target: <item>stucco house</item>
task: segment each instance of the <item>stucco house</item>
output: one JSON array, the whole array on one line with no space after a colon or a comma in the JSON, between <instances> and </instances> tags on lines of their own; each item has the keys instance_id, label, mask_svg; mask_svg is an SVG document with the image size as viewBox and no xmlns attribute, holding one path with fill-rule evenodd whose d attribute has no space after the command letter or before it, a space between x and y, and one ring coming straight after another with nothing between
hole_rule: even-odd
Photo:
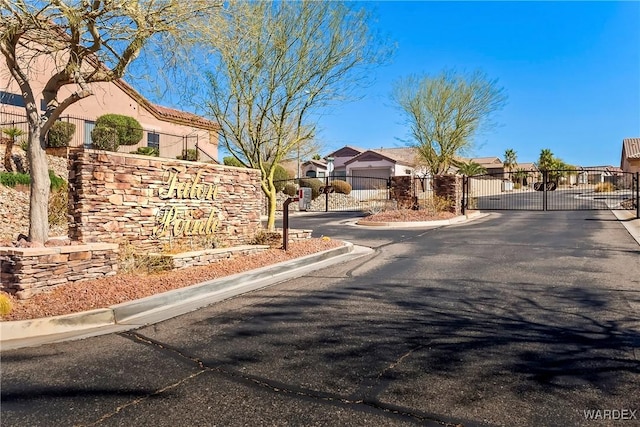
<instances>
[{"instance_id":1,"label":"stucco house","mask_svg":"<svg viewBox=\"0 0 640 427\"><path fill-rule=\"evenodd\" d=\"M306 161L301 164L301 177L318 178L323 178L328 175L327 170L327 161L324 159L313 159Z\"/></svg>"},{"instance_id":2,"label":"stucco house","mask_svg":"<svg viewBox=\"0 0 640 427\"><path fill-rule=\"evenodd\" d=\"M95 119L104 114L113 113L131 116L138 120L144 130L143 139L135 146L120 146L119 152L130 152L145 146L158 148L161 156L174 158L188 149L196 149L200 160L218 161L218 124L197 115L154 104L147 100L131 86L121 79L111 82L91 83L92 95L69 106L60 119L76 124L76 132L70 146L91 146L91 131L95 125ZM0 127L15 126L27 130L25 117L24 100L20 94L20 89L3 62L0 66ZM42 91L46 82L54 71L53 61L44 56L38 56L29 67L31 85L41 108L44 112ZM62 96L70 94L70 89L65 92L63 87Z\"/></svg>"},{"instance_id":3,"label":"stucco house","mask_svg":"<svg viewBox=\"0 0 640 427\"><path fill-rule=\"evenodd\" d=\"M622 146L621 166L622 171L627 172L640 172L640 138L624 138Z\"/></svg>"}]
</instances>

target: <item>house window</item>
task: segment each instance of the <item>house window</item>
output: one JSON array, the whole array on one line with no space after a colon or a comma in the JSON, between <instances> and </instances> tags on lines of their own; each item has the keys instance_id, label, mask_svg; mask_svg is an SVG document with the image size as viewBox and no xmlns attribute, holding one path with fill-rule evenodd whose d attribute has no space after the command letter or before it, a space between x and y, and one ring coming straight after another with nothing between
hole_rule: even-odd
<instances>
[{"instance_id":1,"label":"house window","mask_svg":"<svg viewBox=\"0 0 640 427\"><path fill-rule=\"evenodd\" d=\"M325 176L325 172L323 171L318 171L317 176L319 178L324 178Z\"/></svg>"},{"instance_id":2,"label":"house window","mask_svg":"<svg viewBox=\"0 0 640 427\"><path fill-rule=\"evenodd\" d=\"M159 139L160 134L152 132L148 132L147 135L147 146L151 148L154 148L159 151L160 145Z\"/></svg>"},{"instance_id":3,"label":"house window","mask_svg":"<svg viewBox=\"0 0 640 427\"><path fill-rule=\"evenodd\" d=\"M95 122L93 121L85 121L84 124L84 147L87 148L92 148L92 142L91 133L95 127Z\"/></svg>"},{"instance_id":4,"label":"house window","mask_svg":"<svg viewBox=\"0 0 640 427\"><path fill-rule=\"evenodd\" d=\"M316 176L316 171L312 170L310 170L306 172L306 177L311 178L315 178Z\"/></svg>"},{"instance_id":5,"label":"house window","mask_svg":"<svg viewBox=\"0 0 640 427\"><path fill-rule=\"evenodd\" d=\"M17 94L10 93L5 91L0 91L0 104L10 105L18 107L25 107L25 102L22 96Z\"/></svg>"},{"instance_id":6,"label":"house window","mask_svg":"<svg viewBox=\"0 0 640 427\"><path fill-rule=\"evenodd\" d=\"M405 169L405 174L407 175L411 175L411 171L412 173L411 169Z\"/></svg>"}]
</instances>

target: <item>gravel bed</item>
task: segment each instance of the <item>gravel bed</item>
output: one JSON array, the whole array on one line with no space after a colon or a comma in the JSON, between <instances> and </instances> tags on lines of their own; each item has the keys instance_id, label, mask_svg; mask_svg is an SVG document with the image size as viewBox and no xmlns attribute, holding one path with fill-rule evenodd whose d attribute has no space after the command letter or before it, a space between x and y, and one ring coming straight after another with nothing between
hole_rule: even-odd
<instances>
[{"instance_id":1,"label":"gravel bed","mask_svg":"<svg viewBox=\"0 0 640 427\"><path fill-rule=\"evenodd\" d=\"M36 295L27 300L18 300L10 296L13 308L10 314L1 319L6 321L32 319L67 314L105 307L188 286L210 280L290 260L343 245L341 241L324 238L313 238L302 241L292 242L287 251L273 248L258 254L244 256L212 263L206 266L150 274L136 273L120 274L105 278L61 285L50 292Z\"/></svg>"}]
</instances>

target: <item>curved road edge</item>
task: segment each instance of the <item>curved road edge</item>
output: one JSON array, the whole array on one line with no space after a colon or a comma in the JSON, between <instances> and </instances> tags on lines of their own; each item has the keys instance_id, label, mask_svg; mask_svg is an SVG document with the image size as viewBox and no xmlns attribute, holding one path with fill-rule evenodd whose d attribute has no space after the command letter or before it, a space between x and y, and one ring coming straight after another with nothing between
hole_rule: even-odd
<instances>
[{"instance_id":1,"label":"curved road edge","mask_svg":"<svg viewBox=\"0 0 640 427\"><path fill-rule=\"evenodd\" d=\"M335 264L352 260L372 253L373 249L346 242L343 246L292 260L214 280L209 281L101 309L66 315L19 321L0 322L0 351L78 339L134 329L178 316L235 296L280 283Z\"/></svg>"}]
</instances>

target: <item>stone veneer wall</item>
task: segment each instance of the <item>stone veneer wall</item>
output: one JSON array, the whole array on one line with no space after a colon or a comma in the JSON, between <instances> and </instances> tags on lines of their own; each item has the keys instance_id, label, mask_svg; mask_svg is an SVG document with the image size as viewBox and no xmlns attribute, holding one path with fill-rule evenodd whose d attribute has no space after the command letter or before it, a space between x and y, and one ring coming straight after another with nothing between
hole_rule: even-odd
<instances>
[{"instance_id":1,"label":"stone veneer wall","mask_svg":"<svg viewBox=\"0 0 640 427\"><path fill-rule=\"evenodd\" d=\"M117 271L118 253L118 244L90 244L55 247L29 248L0 248L0 290L14 294L20 299L26 299L36 294L50 290L58 286L73 282L115 275Z\"/></svg>"},{"instance_id":2,"label":"stone veneer wall","mask_svg":"<svg viewBox=\"0 0 640 427\"><path fill-rule=\"evenodd\" d=\"M436 196L442 197L452 202L452 205L450 211L456 215L462 215L462 197L463 193L462 182L462 177L455 175L436 175L434 178L434 192Z\"/></svg>"},{"instance_id":3,"label":"stone veneer wall","mask_svg":"<svg viewBox=\"0 0 640 427\"><path fill-rule=\"evenodd\" d=\"M391 199L397 201L397 207L403 209L410 209L417 205L417 198L413 196L413 184L414 178L411 176L395 176L391 178L391 187L390 191L391 195Z\"/></svg>"},{"instance_id":4,"label":"stone veneer wall","mask_svg":"<svg viewBox=\"0 0 640 427\"><path fill-rule=\"evenodd\" d=\"M260 174L258 170L186 161L85 149L70 150L69 192L70 196L70 213L74 219L70 225L69 238L83 243L94 242L129 243L137 249L160 251L167 245L191 244L198 239L221 246L246 245L261 227L260 221L261 201Z\"/></svg>"}]
</instances>

